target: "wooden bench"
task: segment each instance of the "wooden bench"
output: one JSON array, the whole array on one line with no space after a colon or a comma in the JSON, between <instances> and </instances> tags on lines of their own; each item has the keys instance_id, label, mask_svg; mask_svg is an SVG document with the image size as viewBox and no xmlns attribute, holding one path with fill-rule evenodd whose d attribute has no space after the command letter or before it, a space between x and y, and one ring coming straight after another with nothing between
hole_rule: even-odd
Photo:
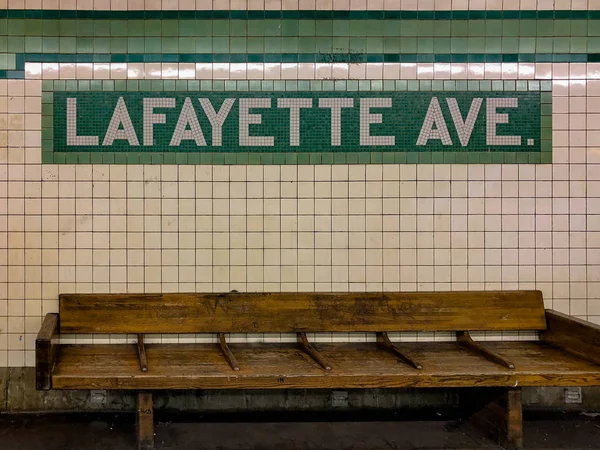
<instances>
[{"instance_id":1,"label":"wooden bench","mask_svg":"<svg viewBox=\"0 0 600 450\"><path fill-rule=\"evenodd\" d=\"M433 388L466 388L460 400L473 422L507 447L522 448L521 386L600 386L600 327L554 311L545 311L541 291L490 292L372 293L290 293L154 294L64 294L60 296L59 314L47 314L36 341L37 389L109 389L137 391L138 444L140 449L153 449L153 424L152 391L176 389L278 389ZM62 334L137 334L137 344L98 344L82 345L60 344L57 338ZM166 333L215 333L217 338L213 344L144 344L144 335ZM230 344L227 333L296 333L297 343L278 343ZM473 341L469 331L538 331L541 339L532 341ZM457 340L442 342L392 342L387 332L455 332ZM361 332L373 338L360 342L311 343L307 333L313 332Z\"/></svg>"}]
</instances>

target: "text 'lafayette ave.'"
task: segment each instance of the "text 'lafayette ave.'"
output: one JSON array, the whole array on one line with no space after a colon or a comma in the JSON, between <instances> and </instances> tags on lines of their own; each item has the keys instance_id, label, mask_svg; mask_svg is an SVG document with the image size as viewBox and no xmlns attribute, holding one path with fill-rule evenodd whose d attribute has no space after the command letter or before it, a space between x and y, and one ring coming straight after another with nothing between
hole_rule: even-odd
<instances>
[{"instance_id":1,"label":"text 'lafayette ave.'","mask_svg":"<svg viewBox=\"0 0 600 450\"><path fill-rule=\"evenodd\" d=\"M59 99L55 98L54 125L56 143L65 151L91 150L112 151L116 148L126 151L251 151L255 149L275 151L361 151L377 149L383 151L448 151L454 147L459 151L509 150L518 151L521 146L534 147L539 145L540 125L540 109L539 92L471 92L439 93L414 92L308 93L201 93L157 93L126 92L79 93L54 93ZM64 102L57 110L60 100Z\"/></svg>"}]
</instances>

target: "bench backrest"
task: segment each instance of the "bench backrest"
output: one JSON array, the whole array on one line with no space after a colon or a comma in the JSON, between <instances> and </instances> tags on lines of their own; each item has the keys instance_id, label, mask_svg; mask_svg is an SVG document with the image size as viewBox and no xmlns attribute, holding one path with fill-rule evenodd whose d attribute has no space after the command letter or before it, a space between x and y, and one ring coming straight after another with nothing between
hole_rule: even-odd
<instances>
[{"instance_id":1,"label":"bench backrest","mask_svg":"<svg viewBox=\"0 0 600 450\"><path fill-rule=\"evenodd\" d=\"M129 333L133 334L168 333L205 333L226 332L237 333L331 332L459 331L546 330L546 322L541 291L480 291L476 292L428 292L310 293L180 293L156 294L60 294L60 332L65 333Z\"/></svg>"}]
</instances>

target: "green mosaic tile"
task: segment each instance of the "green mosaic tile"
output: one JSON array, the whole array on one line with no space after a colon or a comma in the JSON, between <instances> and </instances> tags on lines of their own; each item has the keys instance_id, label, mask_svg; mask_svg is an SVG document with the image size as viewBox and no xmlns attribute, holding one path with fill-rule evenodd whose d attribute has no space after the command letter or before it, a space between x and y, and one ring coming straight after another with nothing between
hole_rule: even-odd
<instances>
[{"instance_id":1,"label":"green mosaic tile","mask_svg":"<svg viewBox=\"0 0 600 450\"><path fill-rule=\"evenodd\" d=\"M371 163L371 154L367 152L362 152L358 154L358 163L361 164L367 164Z\"/></svg>"},{"instance_id":2,"label":"green mosaic tile","mask_svg":"<svg viewBox=\"0 0 600 450\"><path fill-rule=\"evenodd\" d=\"M55 158L54 160L55 155L53 152L43 151L42 150L41 159L42 164L53 164L55 160Z\"/></svg>"},{"instance_id":3,"label":"green mosaic tile","mask_svg":"<svg viewBox=\"0 0 600 450\"><path fill-rule=\"evenodd\" d=\"M0 76L22 77L24 61L65 62L291 62L535 62L599 62L600 32L600 13L563 11L552 17L541 16L531 11L497 15L497 11L465 11L454 17L454 12L420 12L412 16L403 12L355 12L349 13L333 12L326 19L323 13L300 11L297 16L278 16L270 12L217 12L187 11L169 15L159 11L94 12L88 16L67 18L68 10L53 16L43 10L30 18L24 10L20 19L11 11L0 23L7 36L0 36ZM524 138L536 140L535 148L525 148L522 153L540 155L527 161L541 161L543 152L551 155L551 81L401 80L224 81L148 80L58 80L54 83L43 80L43 146L61 154L62 147L54 148L55 130L50 130L60 118L48 107L56 102L54 92L104 93L137 92L230 92L256 92L261 90L268 95L296 91L311 95L335 93L432 92L456 93L457 97L468 92L537 93L542 90L540 106L536 117L540 117L537 135L528 132ZM358 147L352 152L368 155L369 161L398 159L405 161L462 161L464 156L456 150L417 152L417 156L394 151L363 151ZM189 151L161 154L168 144L163 142L154 162L172 161L192 163L205 157ZM344 151L327 152L309 156L307 161L354 161L356 153ZM508 161L517 158L514 151L494 151L470 156L473 161ZM235 164L254 161L252 152L239 153L234 145L227 154L206 156L218 162L236 154ZM128 163L135 160L134 152L120 148L111 159L122 162L122 151ZM285 149L285 162L305 160L305 155ZM454 142L456 138L453 124L442 101L442 107ZM81 161L95 152L82 152L75 148L72 152ZM419 129L424 116L422 112L417 123L411 123L411 130ZM462 117L468 108L459 101ZM385 129L374 123L373 129L382 133ZM386 116L386 111L374 109L374 113ZM281 118L282 124L278 129L285 129L285 118ZM161 139L168 140L168 136L158 133ZM170 123L177 119L171 115Z\"/></svg>"},{"instance_id":4,"label":"green mosaic tile","mask_svg":"<svg viewBox=\"0 0 600 450\"><path fill-rule=\"evenodd\" d=\"M54 130L51 128L43 128L42 131L42 140L53 140L54 138ZM49 118L44 118L47 119Z\"/></svg>"},{"instance_id":5,"label":"green mosaic tile","mask_svg":"<svg viewBox=\"0 0 600 450\"><path fill-rule=\"evenodd\" d=\"M443 155L443 159L442 163L445 164L451 164L455 163L456 155L457 154L449 152L445 152L441 155Z\"/></svg>"},{"instance_id":6,"label":"green mosaic tile","mask_svg":"<svg viewBox=\"0 0 600 450\"><path fill-rule=\"evenodd\" d=\"M212 156L212 164L219 165L224 165L225 163L225 156L224 154L214 153Z\"/></svg>"},{"instance_id":7,"label":"green mosaic tile","mask_svg":"<svg viewBox=\"0 0 600 450\"><path fill-rule=\"evenodd\" d=\"M455 163L460 164L465 164L469 163L469 155L466 153L453 153L454 157Z\"/></svg>"},{"instance_id":8,"label":"green mosaic tile","mask_svg":"<svg viewBox=\"0 0 600 450\"><path fill-rule=\"evenodd\" d=\"M385 164L394 164L394 153L390 152L387 152L382 154L382 163Z\"/></svg>"},{"instance_id":9,"label":"green mosaic tile","mask_svg":"<svg viewBox=\"0 0 600 450\"><path fill-rule=\"evenodd\" d=\"M358 164L359 156L359 154L351 153L347 154L346 155L345 160L345 164Z\"/></svg>"},{"instance_id":10,"label":"green mosaic tile","mask_svg":"<svg viewBox=\"0 0 600 450\"><path fill-rule=\"evenodd\" d=\"M187 157L187 164L193 165L197 165L200 164L200 154L196 153L191 153L186 155Z\"/></svg>"},{"instance_id":11,"label":"green mosaic tile","mask_svg":"<svg viewBox=\"0 0 600 450\"><path fill-rule=\"evenodd\" d=\"M407 161L407 156L405 153L401 152L395 152L394 155L394 163L397 164L405 164Z\"/></svg>"},{"instance_id":12,"label":"green mosaic tile","mask_svg":"<svg viewBox=\"0 0 600 450\"><path fill-rule=\"evenodd\" d=\"M261 155L259 154L250 153L252 154L248 154L248 164L255 165L260 165L261 163Z\"/></svg>"},{"instance_id":13,"label":"green mosaic tile","mask_svg":"<svg viewBox=\"0 0 600 450\"><path fill-rule=\"evenodd\" d=\"M221 154L217 156L223 159L222 164L229 165L235 165L237 162L237 155L234 153L229 153L225 154Z\"/></svg>"},{"instance_id":14,"label":"green mosaic tile","mask_svg":"<svg viewBox=\"0 0 600 450\"><path fill-rule=\"evenodd\" d=\"M409 164L417 164L419 161L419 154L417 153L406 153L406 163Z\"/></svg>"},{"instance_id":15,"label":"green mosaic tile","mask_svg":"<svg viewBox=\"0 0 600 450\"><path fill-rule=\"evenodd\" d=\"M321 154L276 153L268 157L268 153L263 153L262 164L286 164L331 163L337 164L368 163L391 163L396 160L408 162L416 158L412 156L401 156L405 153L368 152L350 153L337 151L333 153L325 152ZM173 153L159 154L153 153L152 163L179 164L188 164L201 162L205 158L204 154ZM493 153L474 152L469 154L467 161L471 163L501 163L516 160L523 162L522 158L506 157L513 152L500 151ZM435 152L429 153L419 153L416 159L419 163L444 163L464 161L464 157L451 151ZM258 157L252 157L247 153L235 153L215 154L210 157L213 164L246 164L259 162ZM127 153L127 149L122 149L117 153L104 153L100 162L121 164L128 163L138 163L140 157L138 153ZM92 85L98 89L110 89L116 87L128 88L127 92L137 92L137 83L120 83L120 80L104 80L109 82ZM46 103L57 97L71 94L62 90L77 87L78 83L70 84L70 80L64 83L54 83L52 87L60 89L50 97L46 95ZM55 149L56 155L63 153L65 158L60 157L58 161L83 161L87 159L80 157L86 152L65 153ZM362 87L367 90L395 87L395 84L385 85L383 81L367 80ZM250 86L247 81L236 82L232 80L220 82L223 88L245 89ZM182 89L190 87L186 80L164 80L171 89ZM48 125L53 122L54 112L50 107L52 103L47 103L43 110L43 118ZM423 80L415 85L423 92L429 92L434 85L431 80ZM481 84L477 81L459 87L473 91L480 88ZM551 155L551 140L547 137L541 144L545 152ZM46 142L52 143L52 130L47 128L42 133ZM542 133L536 141L545 136L551 136L551 130L549 126L539 129ZM298 82L285 83L285 89L298 89ZM546 120L545 125L551 125L551 116L541 115L541 121ZM92 152L89 161L99 163L97 153ZM503 88L508 87L517 88L516 83L503 83ZM522 84L517 87L522 89L535 87L535 85ZM531 162L540 162L541 157L527 159ZM457 88L456 84L448 83L447 87ZM324 84L328 87L335 86L334 82ZM388 91L379 91L385 95L392 94ZM264 87L261 82L253 87ZM185 95L185 91L175 91L174 94L180 92ZM532 153L532 149L528 148L526 153ZM122 96L123 92L115 93L115 95ZM440 83L447 83L442 80L435 80ZM48 95L53 92L43 92ZM45 88L51 87L46 83ZM305 95L311 95L308 91Z\"/></svg>"},{"instance_id":16,"label":"green mosaic tile","mask_svg":"<svg viewBox=\"0 0 600 450\"><path fill-rule=\"evenodd\" d=\"M431 163L436 164L443 164L444 162L444 153L442 152L436 152L431 154Z\"/></svg>"}]
</instances>

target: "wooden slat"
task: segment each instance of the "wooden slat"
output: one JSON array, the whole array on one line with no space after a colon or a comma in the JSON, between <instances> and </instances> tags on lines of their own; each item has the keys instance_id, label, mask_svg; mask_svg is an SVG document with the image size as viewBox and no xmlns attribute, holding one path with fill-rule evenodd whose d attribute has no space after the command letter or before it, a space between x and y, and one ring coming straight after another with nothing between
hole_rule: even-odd
<instances>
[{"instance_id":1,"label":"wooden slat","mask_svg":"<svg viewBox=\"0 0 600 450\"><path fill-rule=\"evenodd\" d=\"M36 339L36 389L41 390L47 390L52 389L52 373L54 366L56 353L58 345L58 338L59 318L58 314L50 313L45 317L40 330Z\"/></svg>"},{"instance_id":2,"label":"wooden slat","mask_svg":"<svg viewBox=\"0 0 600 450\"><path fill-rule=\"evenodd\" d=\"M221 350L224 356L232 369L236 371L240 371L239 365L235 357L232 352L228 346L224 333L219 333L219 341Z\"/></svg>"},{"instance_id":3,"label":"wooden slat","mask_svg":"<svg viewBox=\"0 0 600 450\"><path fill-rule=\"evenodd\" d=\"M556 311L551 310L547 310L546 314L548 327L547 331L540 334L540 340L556 346L590 361L600 365L600 326Z\"/></svg>"},{"instance_id":4,"label":"wooden slat","mask_svg":"<svg viewBox=\"0 0 600 450\"><path fill-rule=\"evenodd\" d=\"M219 332L242 333L316 332L325 331L339 332L440 331L544 330L546 326L541 291L489 291L485 292L355 293L272 293L174 294L61 294L60 299L61 333L190 333Z\"/></svg>"},{"instance_id":5,"label":"wooden slat","mask_svg":"<svg viewBox=\"0 0 600 450\"><path fill-rule=\"evenodd\" d=\"M137 337L137 343L138 353L140 368L143 372L147 372L148 370L147 358L146 353L144 341L144 335L142 334L138 334Z\"/></svg>"},{"instance_id":6,"label":"wooden slat","mask_svg":"<svg viewBox=\"0 0 600 450\"><path fill-rule=\"evenodd\" d=\"M137 446L138 450L150 450L154 449L154 435L153 412L153 404L152 393L140 392L137 396L137 412L136 419L137 441Z\"/></svg>"},{"instance_id":7,"label":"wooden slat","mask_svg":"<svg viewBox=\"0 0 600 450\"><path fill-rule=\"evenodd\" d=\"M507 427L506 431L506 435L503 435L499 442L508 449L522 450L523 446L523 424L522 401L522 388L510 388L506 394Z\"/></svg>"},{"instance_id":8,"label":"wooden slat","mask_svg":"<svg viewBox=\"0 0 600 450\"><path fill-rule=\"evenodd\" d=\"M403 343L407 349L422 364L423 369L418 371L408 365L400 364L394 354L379 349L371 343L319 343L319 353L334 364L333 370L326 372L307 358L297 344L229 344L243 370L234 373L217 346L213 344L145 344L152 370L140 373L136 345L75 345L61 346L53 376L53 388L58 389L271 389L313 388L334 389L369 388L500 386L505 387L518 386L600 386L600 370L597 365L539 341L520 342L485 342L491 350L514 362L516 369L509 371L454 342L433 342Z\"/></svg>"},{"instance_id":9,"label":"wooden slat","mask_svg":"<svg viewBox=\"0 0 600 450\"><path fill-rule=\"evenodd\" d=\"M305 333L297 333L297 339L301 349L307 354L325 370L330 371L332 366L328 363L325 359L310 343Z\"/></svg>"},{"instance_id":10,"label":"wooden slat","mask_svg":"<svg viewBox=\"0 0 600 450\"><path fill-rule=\"evenodd\" d=\"M509 369L515 369L514 364L503 357L494 352L487 348L482 344L474 341L468 331L460 331L456 333L458 342L467 347L480 354L487 359L496 363Z\"/></svg>"},{"instance_id":11,"label":"wooden slat","mask_svg":"<svg viewBox=\"0 0 600 450\"><path fill-rule=\"evenodd\" d=\"M418 370L422 370L422 365L418 362L410 355L408 355L406 351L401 350L398 346L392 343L388 336L386 332L378 332L376 338L377 336L377 342L380 347L385 349L393 353L397 356L403 361L412 367Z\"/></svg>"}]
</instances>

